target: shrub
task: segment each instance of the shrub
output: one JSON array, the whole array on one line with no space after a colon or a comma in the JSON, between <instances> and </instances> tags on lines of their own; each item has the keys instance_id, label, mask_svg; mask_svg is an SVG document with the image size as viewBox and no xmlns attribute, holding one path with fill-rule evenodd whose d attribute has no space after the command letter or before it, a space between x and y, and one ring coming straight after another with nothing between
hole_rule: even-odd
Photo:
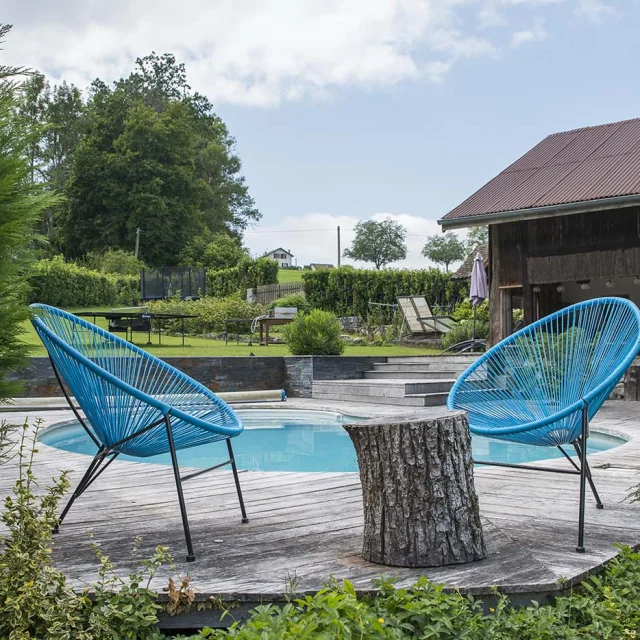
<instances>
[{"instance_id":1,"label":"shrub","mask_svg":"<svg viewBox=\"0 0 640 640\"><path fill-rule=\"evenodd\" d=\"M417 270L359 270L348 266L334 269L323 269L316 271L305 271L302 276L306 298L312 308L317 308L332 312L339 316L359 316L366 319L370 312L369 301L391 305L396 301L397 296L406 295L424 295L430 305L446 306L455 303L466 295L466 284L451 280L451 276L437 269ZM392 310L389 306L384 312L384 322L388 324L392 321Z\"/></svg>"},{"instance_id":2,"label":"shrub","mask_svg":"<svg viewBox=\"0 0 640 640\"><path fill-rule=\"evenodd\" d=\"M122 250L108 250L102 253L94 252L87 254L84 265L80 265L99 272L121 275L139 276L141 270L146 268L145 263L137 258L133 253Z\"/></svg>"},{"instance_id":3,"label":"shrub","mask_svg":"<svg viewBox=\"0 0 640 640\"><path fill-rule=\"evenodd\" d=\"M473 330L473 320L463 320L445 334L442 339L442 344L445 349L453 345L463 341L470 340L475 336L476 339L487 339L489 335L489 322L476 319L475 333Z\"/></svg>"},{"instance_id":4,"label":"shrub","mask_svg":"<svg viewBox=\"0 0 640 640\"><path fill-rule=\"evenodd\" d=\"M216 298L208 296L195 301L182 301L178 298L173 298L168 300L149 303L150 310L157 313L170 313L193 315L197 317L185 320L185 330L190 333L206 333L223 332L226 328L225 321L230 318L243 318L252 319L258 316L266 314L268 310L266 306L247 302L239 293L223 298ZM167 331L180 331L181 321L166 324Z\"/></svg>"},{"instance_id":5,"label":"shrub","mask_svg":"<svg viewBox=\"0 0 640 640\"><path fill-rule=\"evenodd\" d=\"M459 303L451 315L456 320L471 320L473 317L473 307L469 299L465 298L462 302ZM476 307L476 319L485 322L489 322L489 304L488 300L486 300Z\"/></svg>"},{"instance_id":6,"label":"shrub","mask_svg":"<svg viewBox=\"0 0 640 640\"><path fill-rule=\"evenodd\" d=\"M237 266L229 269L211 270L207 272L207 294L216 297L225 297L235 293L246 295L246 289L255 288L261 285L278 284L278 265L276 261L266 258L252 259L247 255L239 261Z\"/></svg>"},{"instance_id":7,"label":"shrub","mask_svg":"<svg viewBox=\"0 0 640 640\"><path fill-rule=\"evenodd\" d=\"M269 304L269 308L272 309L276 307L295 307L300 311L307 312L310 310L310 306L304 294L305 293L294 293L296 294L291 294L277 300Z\"/></svg>"},{"instance_id":8,"label":"shrub","mask_svg":"<svg viewBox=\"0 0 640 640\"><path fill-rule=\"evenodd\" d=\"M283 331L285 339L292 354L297 355L341 355L344 350L344 345L341 339L341 329L340 324L336 316L328 312L317 309L307 314L299 313L291 324L285 326Z\"/></svg>"},{"instance_id":9,"label":"shrub","mask_svg":"<svg viewBox=\"0 0 640 640\"><path fill-rule=\"evenodd\" d=\"M37 302L65 308L114 305L128 305L136 303L139 298L139 278L130 276L119 276L95 271L66 262L61 255L48 260L41 260L35 265L29 278L31 290L28 302Z\"/></svg>"}]
</instances>

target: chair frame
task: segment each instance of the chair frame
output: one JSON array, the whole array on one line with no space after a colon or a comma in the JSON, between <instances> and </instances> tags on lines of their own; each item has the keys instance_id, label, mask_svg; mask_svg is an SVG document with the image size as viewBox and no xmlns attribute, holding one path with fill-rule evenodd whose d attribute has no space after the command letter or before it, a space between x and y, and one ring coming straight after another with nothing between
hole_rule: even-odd
<instances>
[{"instance_id":1,"label":"chair frame","mask_svg":"<svg viewBox=\"0 0 640 640\"><path fill-rule=\"evenodd\" d=\"M416 298L423 299L428 309L432 309L426 300L425 296L397 296L397 304L402 313L404 323L408 330L410 335L433 334L444 335L452 328L452 323L456 324L454 319L450 316L446 315L437 315L421 316L416 304ZM422 332L414 332L411 327L405 313L405 309L399 301L408 298L415 313L415 318L422 328Z\"/></svg>"},{"instance_id":2,"label":"chair frame","mask_svg":"<svg viewBox=\"0 0 640 640\"><path fill-rule=\"evenodd\" d=\"M90 428L73 401L64 383L63 378L50 353L49 359L57 381L68 404L79 422L96 446L98 450L61 513L52 533L59 533L60 526L74 503L110 465L121 454L117 449L125 443L164 423L166 431L187 549L186 562L195 562L195 557L182 484L191 479L227 465L231 465L242 517L241 523L249 523L244 502L232 445L230 440L232 436L221 438L226 441L229 459L207 468L181 476L172 430L170 413L166 412L161 418L141 428L132 434L109 446L102 444ZM82 364L82 360L88 360L85 356L66 343L48 328L44 327L50 338ZM119 380L98 365L94 365L93 370L99 376L107 378L114 384ZM117 336L111 335L110 340L126 342ZM96 326L97 331L107 333L100 328ZM147 397L145 393L135 390L141 395ZM156 358L150 354L145 354L154 360ZM87 323L83 319L79 322ZM147 399L152 400L150 395Z\"/></svg>"},{"instance_id":3,"label":"chair frame","mask_svg":"<svg viewBox=\"0 0 640 640\"><path fill-rule=\"evenodd\" d=\"M563 469L534 465L474 460L474 464L575 475L579 475L579 500L578 537L576 552L585 553L584 539L585 519L586 483L588 482L596 502L596 506L599 510L604 508L593 479L587 458L587 449L589 433L589 404L605 389L619 380L640 349L640 335L636 342L608 377L579 400L555 414L528 424L500 428L493 430L494 438L496 433L505 434L531 431L547 424L551 424L576 412L581 411L581 430L579 436L572 443L580 463L576 463L560 444L556 446L574 469ZM618 298L601 298L582 302L538 320L534 323L509 336L484 354L460 376L452 388L446 405L450 409L457 409L455 401L456 393L467 377L481 365L491 359L492 355L535 327L544 325L574 308L605 303L614 299L617 304L631 307L636 317L636 321L640 326L640 310L630 301ZM492 438L492 429L475 429L470 425L470 432Z\"/></svg>"}]
</instances>

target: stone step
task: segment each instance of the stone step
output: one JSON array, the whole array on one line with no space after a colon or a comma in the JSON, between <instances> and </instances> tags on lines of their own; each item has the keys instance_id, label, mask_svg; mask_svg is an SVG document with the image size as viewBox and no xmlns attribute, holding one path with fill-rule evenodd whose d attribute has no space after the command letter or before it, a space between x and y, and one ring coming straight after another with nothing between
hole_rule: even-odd
<instances>
[{"instance_id":1,"label":"stone step","mask_svg":"<svg viewBox=\"0 0 640 640\"><path fill-rule=\"evenodd\" d=\"M320 393L314 390L312 394L313 399L339 401L346 401L352 403L362 402L362 403L394 405L412 407L420 407L445 405L448 394L443 392L420 394L413 394L402 397L386 397L382 396L354 395L335 393Z\"/></svg>"},{"instance_id":2,"label":"stone step","mask_svg":"<svg viewBox=\"0 0 640 640\"><path fill-rule=\"evenodd\" d=\"M452 379L433 380L411 379L399 379L401 380L378 379L315 381L312 385L312 398L315 393L324 394L338 394L342 396L350 396L354 397L363 396L394 398L402 398L408 395L414 394L437 393L448 392L456 380Z\"/></svg>"},{"instance_id":3,"label":"stone step","mask_svg":"<svg viewBox=\"0 0 640 640\"><path fill-rule=\"evenodd\" d=\"M444 363L436 362L432 363L426 362L414 362L412 363L373 363L373 370L382 372L387 371L403 371L408 373L415 372L433 372L434 374L441 373L448 373L457 374L467 370L467 364L463 363Z\"/></svg>"},{"instance_id":4,"label":"stone step","mask_svg":"<svg viewBox=\"0 0 640 640\"><path fill-rule=\"evenodd\" d=\"M465 355L445 355L441 356L437 355L431 356L391 356L387 357L387 363L437 363L441 364L448 363L465 364L468 366L480 357L480 354L467 354Z\"/></svg>"},{"instance_id":5,"label":"stone step","mask_svg":"<svg viewBox=\"0 0 640 640\"><path fill-rule=\"evenodd\" d=\"M402 368L392 368L394 369L376 370L364 372L364 379L408 379L406 378L435 380L444 379L452 379L462 372L448 371L432 371L428 370L412 369L408 371Z\"/></svg>"}]
</instances>

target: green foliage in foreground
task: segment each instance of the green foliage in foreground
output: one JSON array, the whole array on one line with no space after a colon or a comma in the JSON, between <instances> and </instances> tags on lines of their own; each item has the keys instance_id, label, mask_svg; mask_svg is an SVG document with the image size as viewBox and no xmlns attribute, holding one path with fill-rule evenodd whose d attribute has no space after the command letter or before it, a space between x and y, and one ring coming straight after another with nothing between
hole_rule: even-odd
<instances>
[{"instance_id":1,"label":"green foliage in foreground","mask_svg":"<svg viewBox=\"0 0 640 640\"><path fill-rule=\"evenodd\" d=\"M316 309L307 314L303 313L298 313L292 323L284 327L284 336L292 355L341 355L344 350L344 344L341 339L341 329L340 324L336 317L331 313Z\"/></svg>"},{"instance_id":2,"label":"green foliage in foreground","mask_svg":"<svg viewBox=\"0 0 640 640\"><path fill-rule=\"evenodd\" d=\"M291 594L285 606L264 605L256 608L246 623L235 622L229 630L205 629L190 639L283 640L359 640L368 639L391 640L579 640L635 638L640 628L640 553L622 547L619 556L609 563L603 575L591 577L569 596L556 599L556 604L512 609L507 598L496 593L496 604L487 614L476 599L448 592L422 578L412 587L397 590L389 580L376 581L377 595L358 598L352 583L332 581L315 595L298 598ZM63 574L51 565L51 534L60 499L69 486L64 474L44 490L38 489L32 469L34 439L29 436L29 426L25 423L19 452L20 468L13 495L5 499L0 517L7 530L0 539L0 638L11 640L161 640L166 637L155 628L162 608L149 585L163 562L172 561L163 547L126 579L119 578L97 543L93 545L100 568L98 581L89 592L74 593ZM187 579L182 579L177 588L169 581L170 611L183 612L194 606L194 592ZM225 615L232 620L233 609Z\"/></svg>"}]
</instances>

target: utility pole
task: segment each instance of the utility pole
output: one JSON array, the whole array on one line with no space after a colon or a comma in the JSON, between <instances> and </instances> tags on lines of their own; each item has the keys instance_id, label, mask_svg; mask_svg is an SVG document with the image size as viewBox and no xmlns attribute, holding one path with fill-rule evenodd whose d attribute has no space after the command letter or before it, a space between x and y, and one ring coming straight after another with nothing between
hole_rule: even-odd
<instances>
[{"instance_id":1,"label":"utility pole","mask_svg":"<svg viewBox=\"0 0 640 640\"><path fill-rule=\"evenodd\" d=\"M135 250L135 256L136 260L138 258L139 250L139 245L141 229L137 227L136 231Z\"/></svg>"},{"instance_id":2,"label":"utility pole","mask_svg":"<svg viewBox=\"0 0 640 640\"><path fill-rule=\"evenodd\" d=\"M341 245L340 230L340 226L337 226L337 266L340 267L341 263Z\"/></svg>"}]
</instances>

